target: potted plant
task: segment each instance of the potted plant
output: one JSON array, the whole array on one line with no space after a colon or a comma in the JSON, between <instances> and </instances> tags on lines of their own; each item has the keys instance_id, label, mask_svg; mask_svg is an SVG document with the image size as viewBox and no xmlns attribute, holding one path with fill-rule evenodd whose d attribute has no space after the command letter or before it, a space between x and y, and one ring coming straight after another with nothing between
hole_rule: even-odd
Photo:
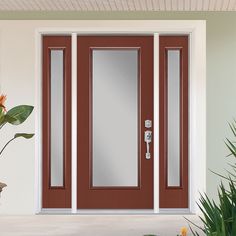
<instances>
[{"instance_id":1,"label":"potted plant","mask_svg":"<svg viewBox=\"0 0 236 236\"><path fill-rule=\"evenodd\" d=\"M33 110L33 106L25 105L21 105L14 107L8 111L7 110L5 106L6 96L4 95L0 95L0 130L7 124L15 125L19 125L23 123L29 116L32 112ZM6 147L13 141L18 138L23 137L21 138L29 139L31 138L35 135L31 133L15 133L15 135L4 145L0 151L0 156L1 156ZM4 183L0 182L0 194L7 185Z\"/></svg>"}]
</instances>

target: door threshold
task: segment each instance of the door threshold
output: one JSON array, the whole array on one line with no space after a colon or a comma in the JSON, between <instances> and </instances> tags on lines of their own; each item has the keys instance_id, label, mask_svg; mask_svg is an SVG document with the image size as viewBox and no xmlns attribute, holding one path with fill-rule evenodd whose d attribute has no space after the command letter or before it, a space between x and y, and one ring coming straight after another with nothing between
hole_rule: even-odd
<instances>
[{"instance_id":1,"label":"door threshold","mask_svg":"<svg viewBox=\"0 0 236 236\"><path fill-rule=\"evenodd\" d=\"M162 208L159 210L159 214L171 215L175 214L173 215L177 214L175 215L184 214L193 214L195 213L191 213L189 208Z\"/></svg>"},{"instance_id":2,"label":"door threshold","mask_svg":"<svg viewBox=\"0 0 236 236\"><path fill-rule=\"evenodd\" d=\"M72 213L71 208L44 208L36 215L71 215Z\"/></svg>"},{"instance_id":3,"label":"door threshold","mask_svg":"<svg viewBox=\"0 0 236 236\"><path fill-rule=\"evenodd\" d=\"M53 208L55 209L47 208L43 208L38 215L180 215L185 214L183 215L188 215L192 214L189 209L176 209L172 208L164 209L160 209L159 212L154 212L154 210L152 209L78 209L76 213L72 213L72 210L69 208Z\"/></svg>"},{"instance_id":4,"label":"door threshold","mask_svg":"<svg viewBox=\"0 0 236 236\"><path fill-rule=\"evenodd\" d=\"M154 210L152 209L78 209L77 212L77 214L92 215L127 215L145 215L154 214Z\"/></svg>"}]
</instances>

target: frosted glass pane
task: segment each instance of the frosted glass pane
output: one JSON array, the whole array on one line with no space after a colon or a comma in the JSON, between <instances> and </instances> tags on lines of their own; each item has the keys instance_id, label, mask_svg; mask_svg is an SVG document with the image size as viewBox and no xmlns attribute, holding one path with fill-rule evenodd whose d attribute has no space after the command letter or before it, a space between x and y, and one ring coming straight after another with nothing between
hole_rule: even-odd
<instances>
[{"instance_id":1,"label":"frosted glass pane","mask_svg":"<svg viewBox=\"0 0 236 236\"><path fill-rule=\"evenodd\" d=\"M180 186L180 50L168 50L168 186Z\"/></svg>"},{"instance_id":2,"label":"frosted glass pane","mask_svg":"<svg viewBox=\"0 0 236 236\"><path fill-rule=\"evenodd\" d=\"M51 129L51 182L51 186L63 186L63 112L63 78L64 80L63 71L63 50L51 50L51 109L51 123L50 121Z\"/></svg>"},{"instance_id":3,"label":"frosted glass pane","mask_svg":"<svg viewBox=\"0 0 236 236\"><path fill-rule=\"evenodd\" d=\"M129 49L109 50L98 50L92 52L93 59L92 78L93 83L92 87L93 91L93 137L92 141L93 155L92 164L93 162L92 175L93 186L138 186L138 50Z\"/></svg>"}]
</instances>

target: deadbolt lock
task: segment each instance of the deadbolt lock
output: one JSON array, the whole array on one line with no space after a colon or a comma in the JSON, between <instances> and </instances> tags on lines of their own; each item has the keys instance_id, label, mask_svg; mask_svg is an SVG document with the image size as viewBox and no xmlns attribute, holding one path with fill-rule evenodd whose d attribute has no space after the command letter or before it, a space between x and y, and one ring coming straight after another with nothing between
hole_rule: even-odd
<instances>
[{"instance_id":1,"label":"deadbolt lock","mask_svg":"<svg viewBox=\"0 0 236 236\"><path fill-rule=\"evenodd\" d=\"M150 120L145 120L145 128L151 128L152 126L152 121Z\"/></svg>"}]
</instances>

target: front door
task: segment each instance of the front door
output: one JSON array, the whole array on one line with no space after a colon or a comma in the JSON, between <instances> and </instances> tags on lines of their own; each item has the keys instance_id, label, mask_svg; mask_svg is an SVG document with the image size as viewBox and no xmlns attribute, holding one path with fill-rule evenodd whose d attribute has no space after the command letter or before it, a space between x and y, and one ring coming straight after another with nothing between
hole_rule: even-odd
<instances>
[{"instance_id":1,"label":"front door","mask_svg":"<svg viewBox=\"0 0 236 236\"><path fill-rule=\"evenodd\" d=\"M72 203L71 198L76 191L72 191L72 182L75 175L71 173L72 156L74 161L77 155L77 209L153 209L154 201L159 201L160 208L189 208L189 191L188 124L189 114L188 95L188 36L159 36L159 64L153 62L153 36L77 36L77 97L71 94L71 69L72 63L71 59L72 51L70 36L43 36L43 94L42 99L43 109L43 179L42 204L43 208L71 208ZM156 101L159 105L158 123L153 124L153 67L159 68L159 97ZM71 102L77 99L77 154L71 152L71 129L75 128L71 123ZM160 153L155 153L156 161L159 165L159 182L156 186L159 190L159 199L154 199L153 183L154 140ZM159 130L159 141L153 139L153 132Z\"/></svg>"},{"instance_id":2,"label":"front door","mask_svg":"<svg viewBox=\"0 0 236 236\"><path fill-rule=\"evenodd\" d=\"M77 143L78 147L77 160L77 205L78 209L153 209L153 126L153 36L78 36L77 47L77 69L78 73L77 90L78 95L77 104L78 134Z\"/></svg>"}]
</instances>

